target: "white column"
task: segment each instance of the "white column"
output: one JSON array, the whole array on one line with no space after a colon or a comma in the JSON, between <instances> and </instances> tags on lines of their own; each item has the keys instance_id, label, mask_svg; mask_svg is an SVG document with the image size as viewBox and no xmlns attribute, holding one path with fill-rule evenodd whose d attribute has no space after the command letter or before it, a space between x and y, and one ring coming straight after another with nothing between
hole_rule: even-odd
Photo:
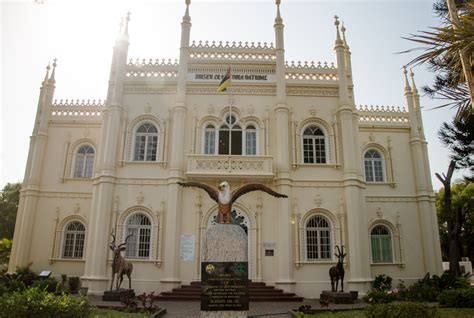
<instances>
[{"instance_id":1,"label":"white column","mask_svg":"<svg viewBox=\"0 0 474 318\"><path fill-rule=\"evenodd\" d=\"M54 95L55 85L54 73L56 65L56 60L53 65L53 71L49 79L49 66L48 64L46 76L41 86L34 129L31 137L27 163L23 184L20 194L20 198L16 221L12 249L9 264L9 271L14 271L17 266L26 266L29 262L29 258L31 242L31 235L35 221L36 212L41 180L41 175L46 148L48 140L48 122L50 117L52 100Z\"/></svg>"},{"instance_id":2,"label":"white column","mask_svg":"<svg viewBox=\"0 0 474 318\"><path fill-rule=\"evenodd\" d=\"M186 115L187 111L186 102L186 79L188 70L189 48L191 23L191 19L189 15L189 7L190 1L187 0L185 14L183 17L182 24L180 55L178 71L176 101L171 113L172 118L171 139L169 146L171 148L170 157L168 185L168 213L166 219L165 231L164 260L164 276L161 282L163 285L163 289L170 289L176 286L181 282L179 272L179 241L181 228L182 206L182 200L181 189L176 183L183 180L184 174L185 150L184 152L186 126Z\"/></svg>"},{"instance_id":3,"label":"white column","mask_svg":"<svg viewBox=\"0 0 474 318\"><path fill-rule=\"evenodd\" d=\"M336 17L335 25L337 29L335 47L337 62L339 89L339 104L338 113L340 124L342 147L343 181L343 198L348 227L346 232L347 234L347 244L346 248L348 256L348 278L349 288L361 291L367 291L369 287L370 275L367 217L365 207L365 199L362 190L362 183L360 179L360 153L358 136L359 134L357 116L354 111L354 106L353 101L349 98L346 65L346 55L347 53L339 32L339 22ZM341 224L341 227L346 225Z\"/></svg>"},{"instance_id":4,"label":"white column","mask_svg":"<svg viewBox=\"0 0 474 318\"><path fill-rule=\"evenodd\" d=\"M280 15L279 0L277 0L277 15L274 26L275 32L276 75L276 104L274 109L275 113L276 141L276 156L275 160L276 168L276 183L278 192L286 194L290 198L277 201L277 232L278 234L276 248L277 258L278 262L277 279L275 283L278 287L286 291L291 291L294 285L293 272L291 222L291 190L290 167L290 142L289 133L290 129L289 122L289 109L286 103L286 88L285 69L284 46L284 28L283 21Z\"/></svg>"},{"instance_id":5,"label":"white column","mask_svg":"<svg viewBox=\"0 0 474 318\"><path fill-rule=\"evenodd\" d=\"M119 36L115 44L110 74L106 108L103 114L102 132L96 164L96 174L93 180L93 188L91 210L86 251L86 258L84 274L82 278L84 286L89 288L88 292L92 294L99 294L108 288L108 279L107 274L109 266L108 261L109 244L111 236L114 194L116 166L118 155L120 130L123 108L123 84L129 44L127 31L128 27L129 16L127 16L125 32Z\"/></svg>"}]
</instances>

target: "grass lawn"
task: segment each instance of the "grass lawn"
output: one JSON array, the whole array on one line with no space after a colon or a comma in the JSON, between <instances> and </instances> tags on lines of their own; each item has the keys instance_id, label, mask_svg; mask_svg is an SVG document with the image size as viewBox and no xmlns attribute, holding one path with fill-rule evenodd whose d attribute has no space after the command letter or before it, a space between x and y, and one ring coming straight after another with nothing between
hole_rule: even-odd
<instances>
[{"instance_id":1,"label":"grass lawn","mask_svg":"<svg viewBox=\"0 0 474 318\"><path fill-rule=\"evenodd\" d=\"M149 315L142 313L130 313L118 311L110 309L95 309L90 317L91 318L100 318L104 317L109 318L134 318L149 317Z\"/></svg>"},{"instance_id":2,"label":"grass lawn","mask_svg":"<svg viewBox=\"0 0 474 318\"><path fill-rule=\"evenodd\" d=\"M352 310L350 311L331 312L323 313L319 313L315 315L305 315L301 317L305 318L366 318L364 310ZM439 318L470 318L474 317L474 308L438 308Z\"/></svg>"}]
</instances>

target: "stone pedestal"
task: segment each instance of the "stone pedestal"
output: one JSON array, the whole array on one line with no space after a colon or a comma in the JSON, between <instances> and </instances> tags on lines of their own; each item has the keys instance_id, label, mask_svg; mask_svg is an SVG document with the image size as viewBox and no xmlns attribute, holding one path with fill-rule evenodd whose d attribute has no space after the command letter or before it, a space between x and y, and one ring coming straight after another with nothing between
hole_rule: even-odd
<instances>
[{"instance_id":1,"label":"stone pedestal","mask_svg":"<svg viewBox=\"0 0 474 318\"><path fill-rule=\"evenodd\" d=\"M202 262L248 262L247 241L247 235L243 229L240 226L231 224L217 224L210 227L206 232L203 239ZM240 318L247 317L247 311L201 311L201 317L211 318L231 318Z\"/></svg>"},{"instance_id":2,"label":"stone pedestal","mask_svg":"<svg viewBox=\"0 0 474 318\"><path fill-rule=\"evenodd\" d=\"M354 297L352 293L348 292L341 292L323 291L320 295L320 299L323 300L331 302L335 304L353 304L354 302Z\"/></svg>"},{"instance_id":3,"label":"stone pedestal","mask_svg":"<svg viewBox=\"0 0 474 318\"><path fill-rule=\"evenodd\" d=\"M135 294L133 289L121 289L117 290L113 290L105 291L104 292L102 299L104 301L121 301L122 298L126 298L135 297Z\"/></svg>"}]
</instances>

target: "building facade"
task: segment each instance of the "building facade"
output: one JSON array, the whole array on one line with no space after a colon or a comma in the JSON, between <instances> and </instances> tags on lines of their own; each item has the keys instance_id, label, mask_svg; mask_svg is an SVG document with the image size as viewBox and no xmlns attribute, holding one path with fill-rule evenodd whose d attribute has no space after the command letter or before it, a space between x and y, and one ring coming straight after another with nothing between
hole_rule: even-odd
<instances>
[{"instance_id":1,"label":"building facade","mask_svg":"<svg viewBox=\"0 0 474 318\"><path fill-rule=\"evenodd\" d=\"M217 205L202 190L179 188L177 181L198 180L214 186L225 179L234 187L250 182L259 182L288 195L288 199L276 199L260 192L254 192L240 198L234 205L233 218L247 231L249 248L249 276L254 281L262 281L309 298L316 298L322 290L330 288L328 270L337 262L334 253L336 245L345 247L346 290L367 291L374 276L383 273L409 282L429 273L440 273L442 269L436 214L418 93L411 73L411 80L405 70L405 107L357 107L354 100L350 49L336 17L335 64L306 62L297 64L285 62L284 27L278 3L274 26L276 43L190 42L191 22L188 1L183 19L179 61L128 60L128 18L115 44L106 101L54 101L56 63L48 71L42 84L20 201L9 269L31 263L34 270L52 269L54 275L79 276L90 293L101 293L110 287L112 254L109 248L112 231L116 234L118 244L131 234L124 257L134 265L132 284L135 291L167 291L178 285L200 279L200 254L204 231L216 221ZM216 88L230 66L232 79L230 90L216 94Z\"/></svg>"}]
</instances>

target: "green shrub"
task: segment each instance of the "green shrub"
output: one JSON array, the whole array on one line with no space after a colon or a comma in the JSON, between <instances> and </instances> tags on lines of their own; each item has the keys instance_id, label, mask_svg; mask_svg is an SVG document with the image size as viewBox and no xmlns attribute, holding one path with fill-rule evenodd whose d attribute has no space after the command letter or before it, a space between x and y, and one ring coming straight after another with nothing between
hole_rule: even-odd
<instances>
[{"instance_id":1,"label":"green shrub","mask_svg":"<svg viewBox=\"0 0 474 318\"><path fill-rule=\"evenodd\" d=\"M367 293L367 295L363 297L363 300L368 303L373 304L382 304L391 302L397 300L399 300L399 295L392 292L386 291L381 291L375 290Z\"/></svg>"},{"instance_id":2,"label":"green shrub","mask_svg":"<svg viewBox=\"0 0 474 318\"><path fill-rule=\"evenodd\" d=\"M74 294L78 292L79 290L80 285L80 281L79 277L69 277L68 282L70 292Z\"/></svg>"},{"instance_id":3,"label":"green shrub","mask_svg":"<svg viewBox=\"0 0 474 318\"><path fill-rule=\"evenodd\" d=\"M390 290L392 286L392 281L393 279L391 277L384 274L380 275L377 275L372 283L373 287L375 290L380 291Z\"/></svg>"},{"instance_id":4,"label":"green shrub","mask_svg":"<svg viewBox=\"0 0 474 318\"><path fill-rule=\"evenodd\" d=\"M17 291L5 294L0 299L0 317L17 318L31 317L40 318L46 318L53 317L58 318L75 317L80 318L89 316L93 308L89 303L88 297L83 296L75 297L64 293L57 295L35 287L21 291Z\"/></svg>"},{"instance_id":5,"label":"green shrub","mask_svg":"<svg viewBox=\"0 0 474 318\"><path fill-rule=\"evenodd\" d=\"M428 307L426 304L414 302L397 302L399 303L381 304L377 304L369 306L366 310L366 314L368 318L430 318L437 317L438 315L436 307Z\"/></svg>"},{"instance_id":6,"label":"green shrub","mask_svg":"<svg viewBox=\"0 0 474 318\"><path fill-rule=\"evenodd\" d=\"M440 306L445 307L469 308L474 308L474 289L470 288L462 288L464 289L459 289L447 290L443 291L439 296L439 302Z\"/></svg>"},{"instance_id":7,"label":"green shrub","mask_svg":"<svg viewBox=\"0 0 474 318\"><path fill-rule=\"evenodd\" d=\"M24 283L26 287L28 287L32 285L34 281L39 279L39 276L30 269L31 263L26 266L23 266L17 267L15 271L16 275L16 279L19 280Z\"/></svg>"},{"instance_id":8,"label":"green shrub","mask_svg":"<svg viewBox=\"0 0 474 318\"><path fill-rule=\"evenodd\" d=\"M61 290L61 284L53 278L44 278L46 279L41 279L33 282L32 287L36 287L40 289L41 290L45 290L52 293L57 292Z\"/></svg>"}]
</instances>

